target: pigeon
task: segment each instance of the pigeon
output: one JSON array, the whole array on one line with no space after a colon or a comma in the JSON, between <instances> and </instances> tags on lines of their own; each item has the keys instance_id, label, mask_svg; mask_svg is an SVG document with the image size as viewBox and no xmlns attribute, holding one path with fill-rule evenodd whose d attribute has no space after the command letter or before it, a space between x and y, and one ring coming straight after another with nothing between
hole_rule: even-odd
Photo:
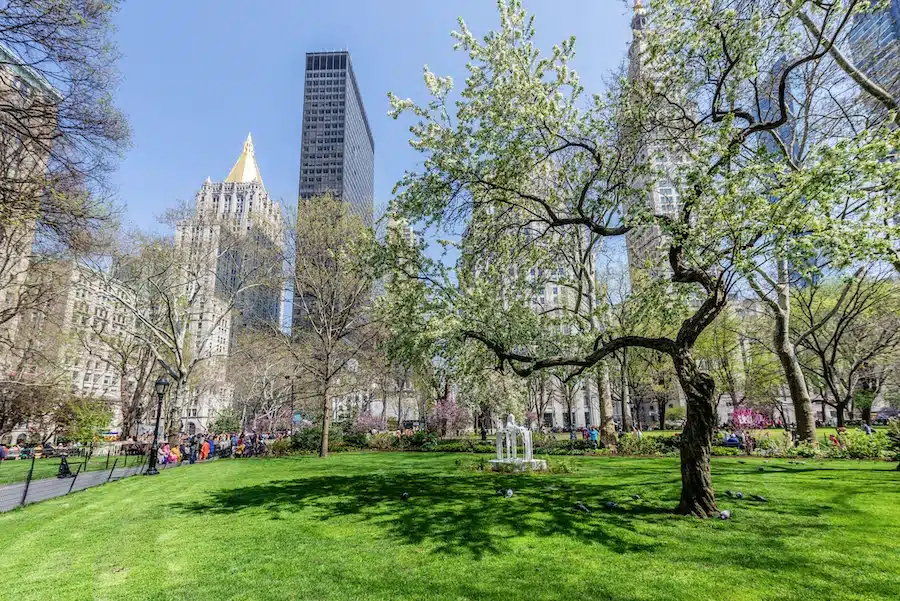
<instances>
[{"instance_id":1,"label":"pigeon","mask_svg":"<svg viewBox=\"0 0 900 601\"><path fill-rule=\"evenodd\" d=\"M403 492L401 496L402 500L406 501L409 497L409 493L407 492Z\"/></svg>"},{"instance_id":2,"label":"pigeon","mask_svg":"<svg viewBox=\"0 0 900 601\"><path fill-rule=\"evenodd\" d=\"M727 496L732 497L734 496L734 492L731 490L726 490L725 493Z\"/></svg>"},{"instance_id":3,"label":"pigeon","mask_svg":"<svg viewBox=\"0 0 900 601\"><path fill-rule=\"evenodd\" d=\"M618 507L617 503L613 501L609 501L605 503L605 507L608 509L614 509Z\"/></svg>"},{"instance_id":4,"label":"pigeon","mask_svg":"<svg viewBox=\"0 0 900 601\"><path fill-rule=\"evenodd\" d=\"M504 494L504 490L502 489L497 489L496 494L496 495L501 496L505 495Z\"/></svg>"},{"instance_id":5,"label":"pigeon","mask_svg":"<svg viewBox=\"0 0 900 601\"><path fill-rule=\"evenodd\" d=\"M590 513L590 509L585 506L584 504L579 502L574 505L574 509L582 512L588 514Z\"/></svg>"},{"instance_id":6,"label":"pigeon","mask_svg":"<svg viewBox=\"0 0 900 601\"><path fill-rule=\"evenodd\" d=\"M505 498L510 498L513 496L513 492L512 489L507 489L505 492Z\"/></svg>"},{"instance_id":7,"label":"pigeon","mask_svg":"<svg viewBox=\"0 0 900 601\"><path fill-rule=\"evenodd\" d=\"M734 493L734 498L739 499L743 499L744 497L744 495L740 492L739 491Z\"/></svg>"},{"instance_id":8,"label":"pigeon","mask_svg":"<svg viewBox=\"0 0 900 601\"><path fill-rule=\"evenodd\" d=\"M634 494L633 496L632 494L632 499L635 500L640 500L641 498L642 497L638 494Z\"/></svg>"},{"instance_id":9,"label":"pigeon","mask_svg":"<svg viewBox=\"0 0 900 601\"><path fill-rule=\"evenodd\" d=\"M765 496L755 494L751 497L755 500L764 503L769 501L764 497Z\"/></svg>"},{"instance_id":10,"label":"pigeon","mask_svg":"<svg viewBox=\"0 0 900 601\"><path fill-rule=\"evenodd\" d=\"M720 513L719 518L723 520L727 520L731 518L731 511L729 510L724 510Z\"/></svg>"},{"instance_id":11,"label":"pigeon","mask_svg":"<svg viewBox=\"0 0 900 601\"><path fill-rule=\"evenodd\" d=\"M738 463L742 464L746 464L746 461L744 460L739 460Z\"/></svg>"}]
</instances>

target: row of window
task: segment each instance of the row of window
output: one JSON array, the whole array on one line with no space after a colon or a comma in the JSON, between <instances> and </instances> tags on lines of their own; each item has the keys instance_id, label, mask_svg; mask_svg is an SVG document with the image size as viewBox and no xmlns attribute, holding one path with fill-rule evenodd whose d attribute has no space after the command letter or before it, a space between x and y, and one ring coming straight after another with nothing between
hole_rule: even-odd
<instances>
[{"instance_id":1,"label":"row of window","mask_svg":"<svg viewBox=\"0 0 900 601\"><path fill-rule=\"evenodd\" d=\"M340 54L308 55L306 69L311 70L338 69L347 69L347 59L348 55L345 52Z\"/></svg>"}]
</instances>

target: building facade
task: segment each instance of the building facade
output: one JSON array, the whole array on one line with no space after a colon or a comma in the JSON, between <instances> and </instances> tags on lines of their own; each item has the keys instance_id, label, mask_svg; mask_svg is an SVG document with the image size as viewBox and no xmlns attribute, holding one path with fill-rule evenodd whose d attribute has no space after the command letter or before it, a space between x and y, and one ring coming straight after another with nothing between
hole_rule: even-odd
<instances>
[{"instance_id":1,"label":"building facade","mask_svg":"<svg viewBox=\"0 0 900 601\"><path fill-rule=\"evenodd\" d=\"M374 140L348 51L307 53L306 60L299 195L304 199L330 192L348 203L351 213L361 218L370 227L373 221L374 183Z\"/></svg>"},{"instance_id":2,"label":"building facade","mask_svg":"<svg viewBox=\"0 0 900 601\"><path fill-rule=\"evenodd\" d=\"M299 193L300 198L309 198L329 193L347 203L350 213L358 217L368 226L373 226L374 186L374 142L349 52L335 51L306 53ZM294 290L292 323L295 328L302 323L303 291Z\"/></svg>"},{"instance_id":3,"label":"building facade","mask_svg":"<svg viewBox=\"0 0 900 601\"><path fill-rule=\"evenodd\" d=\"M32 257L32 249L40 207L39 198L46 186L48 158L56 123L56 106L62 99L61 94L39 73L25 64L13 50L0 43L0 147L0 172L3 176L0 186L0 369L17 359L8 353L15 347L22 312L41 304L41 299L26 291L26 280Z\"/></svg>"},{"instance_id":4,"label":"building facade","mask_svg":"<svg viewBox=\"0 0 900 601\"><path fill-rule=\"evenodd\" d=\"M240 155L223 182L205 181L196 195L193 215L179 223L176 229L176 247L182 251L185 264L197 272L184 280L198 286L199 294L190 314L191 354L204 360L202 383L194 387L190 398L183 403L182 426L189 433L206 431L216 414L231 401L232 389L227 380L227 359L236 351L240 334L250 328L270 327L282 321L282 280L280 276L283 253L283 217L280 205L268 196L256 159L252 138L249 134Z\"/></svg>"},{"instance_id":5,"label":"building facade","mask_svg":"<svg viewBox=\"0 0 900 601\"><path fill-rule=\"evenodd\" d=\"M116 299L120 298L133 302L133 296L129 289L85 266L72 261L36 264L28 273L29 285L38 285L37 280L52 282L53 293L42 308L29 311L19 318L17 336L19 343L14 350L15 362L9 374L18 381L67 389L74 396L108 403L112 416L107 435L119 435L122 421L122 399L134 392L133 366L123 361L122 351L132 343L134 315ZM26 435L32 423L19 426L11 435L13 441Z\"/></svg>"},{"instance_id":6,"label":"building facade","mask_svg":"<svg viewBox=\"0 0 900 601\"><path fill-rule=\"evenodd\" d=\"M900 95L900 0L891 0L888 7L872 13L856 15L848 37L854 64L869 77L888 91L896 98Z\"/></svg>"}]
</instances>

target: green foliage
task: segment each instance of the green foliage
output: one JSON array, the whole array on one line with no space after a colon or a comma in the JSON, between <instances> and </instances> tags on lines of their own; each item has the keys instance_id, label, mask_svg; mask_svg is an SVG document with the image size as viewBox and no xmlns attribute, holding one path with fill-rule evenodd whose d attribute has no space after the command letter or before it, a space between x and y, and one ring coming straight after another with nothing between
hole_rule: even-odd
<instances>
[{"instance_id":1,"label":"green foliage","mask_svg":"<svg viewBox=\"0 0 900 601\"><path fill-rule=\"evenodd\" d=\"M625 455L654 456L662 454L663 448L657 440L657 437L645 436L628 435L620 438L617 444L617 453Z\"/></svg>"},{"instance_id":2,"label":"green foliage","mask_svg":"<svg viewBox=\"0 0 900 601\"><path fill-rule=\"evenodd\" d=\"M742 454L741 450L737 448L721 446L713 445L711 448L711 454L715 456L737 456Z\"/></svg>"},{"instance_id":3,"label":"green foliage","mask_svg":"<svg viewBox=\"0 0 900 601\"><path fill-rule=\"evenodd\" d=\"M900 461L900 417L890 420L887 431L888 445L889 450L893 452L895 461Z\"/></svg>"},{"instance_id":4,"label":"green foliage","mask_svg":"<svg viewBox=\"0 0 900 601\"><path fill-rule=\"evenodd\" d=\"M297 430L291 437L293 447L296 451L308 453L317 452L320 450L322 429L319 427L310 427ZM337 425L333 425L329 430L329 451L342 449L344 436L343 429Z\"/></svg>"},{"instance_id":5,"label":"green foliage","mask_svg":"<svg viewBox=\"0 0 900 601\"><path fill-rule=\"evenodd\" d=\"M368 447L377 450L386 451L395 448L397 437L393 434L389 432L379 432L369 437L368 442Z\"/></svg>"},{"instance_id":6,"label":"green foliage","mask_svg":"<svg viewBox=\"0 0 900 601\"><path fill-rule=\"evenodd\" d=\"M65 402L58 415L62 425L59 433L61 438L84 444L95 443L101 441L101 433L109 427L112 417L112 412L107 402L85 398L74 398Z\"/></svg>"},{"instance_id":7,"label":"green foliage","mask_svg":"<svg viewBox=\"0 0 900 601\"><path fill-rule=\"evenodd\" d=\"M818 448L807 442L800 442L797 446L789 449L788 456L790 457L815 458L823 456L823 452Z\"/></svg>"},{"instance_id":8,"label":"green foliage","mask_svg":"<svg viewBox=\"0 0 900 601\"><path fill-rule=\"evenodd\" d=\"M824 448L828 456L834 458L867 459L881 459L889 449L890 443L886 434L880 431L869 435L860 430L848 430L837 435L838 445L828 443Z\"/></svg>"},{"instance_id":9,"label":"green foliage","mask_svg":"<svg viewBox=\"0 0 900 601\"><path fill-rule=\"evenodd\" d=\"M276 456L285 456L291 454L295 449L292 439L288 438L282 438L271 443L268 448L271 453Z\"/></svg>"},{"instance_id":10,"label":"green foliage","mask_svg":"<svg viewBox=\"0 0 900 601\"><path fill-rule=\"evenodd\" d=\"M686 411L685 407L679 405L666 409L666 421L679 424L683 422L686 416Z\"/></svg>"},{"instance_id":11,"label":"green foliage","mask_svg":"<svg viewBox=\"0 0 900 601\"><path fill-rule=\"evenodd\" d=\"M210 428L212 432L221 433L241 432L240 417L236 409L232 408L227 408L218 413Z\"/></svg>"}]
</instances>

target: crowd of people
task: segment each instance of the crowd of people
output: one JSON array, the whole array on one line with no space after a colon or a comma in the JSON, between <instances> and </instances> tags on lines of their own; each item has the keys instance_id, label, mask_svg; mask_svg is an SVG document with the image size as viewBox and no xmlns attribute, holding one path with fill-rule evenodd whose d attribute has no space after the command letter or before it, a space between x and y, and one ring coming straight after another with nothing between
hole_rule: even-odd
<instances>
[{"instance_id":1,"label":"crowd of people","mask_svg":"<svg viewBox=\"0 0 900 601\"><path fill-rule=\"evenodd\" d=\"M268 454L268 443L272 438L265 434L248 433L234 433L182 435L178 444L171 444L167 441L163 441L157 449L157 464L161 466L179 464L186 461L190 464L206 461L217 457L221 458L263 456Z\"/></svg>"}]
</instances>

